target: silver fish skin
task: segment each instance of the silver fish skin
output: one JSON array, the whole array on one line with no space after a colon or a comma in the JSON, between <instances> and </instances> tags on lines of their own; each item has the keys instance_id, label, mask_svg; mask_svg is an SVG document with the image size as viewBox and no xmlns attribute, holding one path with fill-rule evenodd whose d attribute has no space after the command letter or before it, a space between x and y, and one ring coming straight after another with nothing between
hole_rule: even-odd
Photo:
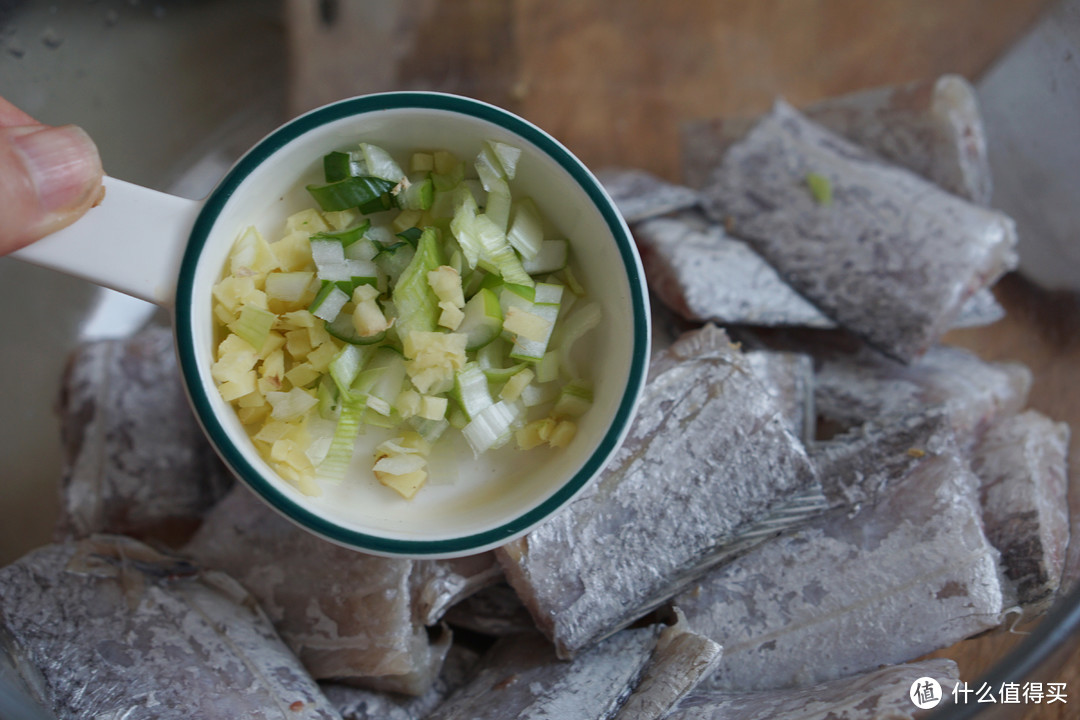
<instances>
[{"instance_id":1,"label":"silver fish skin","mask_svg":"<svg viewBox=\"0 0 1080 720\"><path fill-rule=\"evenodd\" d=\"M659 637L652 658L636 688L619 710L614 720L658 720L666 717L679 703L696 689L703 679L711 675L718 666L722 656L722 647L713 641L692 631L681 612L675 607L676 623L664 628Z\"/></svg>"},{"instance_id":2,"label":"silver fish skin","mask_svg":"<svg viewBox=\"0 0 1080 720\"><path fill-rule=\"evenodd\" d=\"M652 218L632 227L652 293L665 305L684 319L696 322L713 322L723 325L776 326L795 326L815 328L836 328L836 323L790 287L768 263L745 243L726 234L720 226L708 221L698 213L685 212L673 216ZM1004 318L1004 310L989 288L982 288L964 303L952 325L956 327L975 327L988 325Z\"/></svg>"},{"instance_id":3,"label":"silver fish skin","mask_svg":"<svg viewBox=\"0 0 1080 720\"><path fill-rule=\"evenodd\" d=\"M654 357L639 411L625 441L601 476L572 505L531 532L495 551L511 585L516 590L541 630L553 641L560 657L567 658L630 623L665 601L693 578L726 557L746 529L763 520L789 497L817 486L816 476L800 441L789 431L778 402L752 373L751 366L721 330L708 326L685 335L667 351Z\"/></svg>"},{"instance_id":4,"label":"silver fish skin","mask_svg":"<svg viewBox=\"0 0 1080 720\"><path fill-rule=\"evenodd\" d=\"M561 720L568 717L577 720L606 720L612 717L637 685L649 661L659 633L657 626L620 631L569 662L559 660L547 640L537 633L501 638L485 656L475 678L455 693L429 716L429 720Z\"/></svg>"},{"instance_id":5,"label":"silver fish skin","mask_svg":"<svg viewBox=\"0 0 1080 720\"><path fill-rule=\"evenodd\" d=\"M974 88L960 75L944 75L934 80L924 80L902 85L876 88L826 99L808 106L803 111L808 118L888 161L906 168L954 194L981 205L990 205L992 185L985 130ZM745 136L758 118L737 117L691 121L682 130L683 175L692 187L700 187L705 184L712 169L719 164L726 150Z\"/></svg>"},{"instance_id":6,"label":"silver fish skin","mask_svg":"<svg viewBox=\"0 0 1080 720\"><path fill-rule=\"evenodd\" d=\"M997 552L984 536L977 499L977 480L955 449L938 455L929 455L903 479L890 483L883 499L852 516L843 508L759 546L729 564L710 572L674 600L695 630L725 646L720 668L705 684L711 689L742 692L796 687L824 682L889 664L902 663L999 625L1005 604Z\"/></svg>"},{"instance_id":7,"label":"silver fish skin","mask_svg":"<svg viewBox=\"0 0 1080 720\"><path fill-rule=\"evenodd\" d=\"M514 590L507 584L501 583L481 590L449 609L444 619L452 628L460 628L495 637L525 633L535 631L536 627L528 611Z\"/></svg>"},{"instance_id":8,"label":"silver fish skin","mask_svg":"<svg viewBox=\"0 0 1080 720\"><path fill-rule=\"evenodd\" d=\"M684 318L692 321L761 326L835 327L835 323L789 286L765 260L745 243L726 234L721 227L694 216L681 215L651 219L633 226L633 233L640 251L650 288L663 303Z\"/></svg>"},{"instance_id":9,"label":"silver fish skin","mask_svg":"<svg viewBox=\"0 0 1080 720\"><path fill-rule=\"evenodd\" d=\"M814 373L813 360L809 355L803 353L763 350L749 350L743 353L752 374L760 380L762 385L776 400L791 432L808 447L814 440L816 420L813 401Z\"/></svg>"},{"instance_id":10,"label":"silver fish skin","mask_svg":"<svg viewBox=\"0 0 1080 720\"><path fill-rule=\"evenodd\" d=\"M203 514L226 494L234 480L204 437L187 402L175 356L174 342L169 328L151 328L124 340L108 340L83 345L71 357L63 379L59 406L63 455L63 474L61 482L61 512L56 532L57 540L81 538L96 533L123 534L180 544L197 528Z\"/></svg>"},{"instance_id":11,"label":"silver fish skin","mask_svg":"<svg viewBox=\"0 0 1080 720\"><path fill-rule=\"evenodd\" d=\"M885 416L881 420L869 421L843 434L815 443L809 447L810 457L816 466L824 492L833 507L845 508L856 514L865 506L873 507L885 497L891 483L903 478L924 460L926 454L940 454L955 450L955 434L944 410L938 408L906 416Z\"/></svg>"},{"instance_id":12,"label":"silver fish skin","mask_svg":"<svg viewBox=\"0 0 1080 720\"><path fill-rule=\"evenodd\" d=\"M977 291L988 286L1017 265L1015 223L1004 214L978 206L949 194L905 169L883 163L859 147L809 121L781 100L741 142L730 148L702 192L705 212L715 221L731 225L731 233L748 242L796 290L837 323L858 334L886 354L908 363L923 354L953 323L964 303ZM826 202L814 198L807 179L817 174L831 187L831 198Z\"/></svg>"},{"instance_id":13,"label":"silver fish skin","mask_svg":"<svg viewBox=\"0 0 1080 720\"><path fill-rule=\"evenodd\" d=\"M112 718L166 720L170 718L291 720L298 718L333 720L340 717L275 631L254 600L238 583L222 573L203 571L133 540L116 536L95 536L88 539L40 548L0 571L0 620L26 657L45 675L48 702L59 719Z\"/></svg>"},{"instance_id":14,"label":"silver fish skin","mask_svg":"<svg viewBox=\"0 0 1080 720\"><path fill-rule=\"evenodd\" d=\"M815 379L814 404L819 416L842 427L850 428L871 420L894 416L916 415L939 406L947 413L961 448L968 448L996 418L1019 412L1026 404L1033 379L1031 371L1021 363L985 361L966 349L936 345L916 363L906 365L892 361L868 350L851 353L814 353L820 360Z\"/></svg>"},{"instance_id":15,"label":"silver fish skin","mask_svg":"<svg viewBox=\"0 0 1080 720\"><path fill-rule=\"evenodd\" d=\"M802 688L764 692L740 692L710 691L695 694L687 698L667 720L808 720L812 718L827 718L831 720L913 720L924 716L911 701L909 694L913 683L928 676L938 682L946 698L959 681L959 669L951 659L934 659L909 664L895 665L854 676Z\"/></svg>"},{"instance_id":16,"label":"silver fish skin","mask_svg":"<svg viewBox=\"0 0 1080 720\"><path fill-rule=\"evenodd\" d=\"M447 699L451 694L471 680L480 662L480 653L455 643L449 651L438 678L428 691L419 696L412 697L394 693L381 692L334 683L320 683L321 688L328 700L342 716L343 720L421 720L426 717Z\"/></svg>"},{"instance_id":17,"label":"silver fish skin","mask_svg":"<svg viewBox=\"0 0 1080 720\"><path fill-rule=\"evenodd\" d=\"M1062 578L1070 535L1068 504L1068 451L1070 428L1066 423L1055 422L1036 411L1029 411L999 419L983 436L972 451L972 467L981 482L981 500L984 522L989 540L1001 553L1006 578L1015 588L1018 602L1024 607L1025 617L1034 617L1047 609L1053 600Z\"/></svg>"},{"instance_id":18,"label":"silver fish skin","mask_svg":"<svg viewBox=\"0 0 1080 720\"><path fill-rule=\"evenodd\" d=\"M597 171L596 175L615 203L626 222L630 223L692 207L698 204L700 198L697 190L668 182L644 170L620 168L607 168Z\"/></svg>"},{"instance_id":19,"label":"silver fish skin","mask_svg":"<svg viewBox=\"0 0 1080 720\"><path fill-rule=\"evenodd\" d=\"M439 669L447 647L433 646L413 604L413 560L371 556L330 543L293 525L253 495L246 487L238 486L206 518L202 527L182 551L200 564L229 573L246 586L258 600L285 640L316 679L345 679L354 684L417 694L425 691Z\"/></svg>"}]
</instances>

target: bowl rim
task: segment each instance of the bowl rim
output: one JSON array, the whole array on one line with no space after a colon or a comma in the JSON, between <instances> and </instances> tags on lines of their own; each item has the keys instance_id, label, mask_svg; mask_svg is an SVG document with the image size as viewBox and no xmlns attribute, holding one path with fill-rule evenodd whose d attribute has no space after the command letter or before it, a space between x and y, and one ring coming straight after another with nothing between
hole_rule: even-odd
<instances>
[{"instance_id":1,"label":"bowl rim","mask_svg":"<svg viewBox=\"0 0 1080 720\"><path fill-rule=\"evenodd\" d=\"M537 126L504 109L473 98L437 92L397 91L347 98L310 111L282 125L257 143L234 165L205 200L196 219L180 264L173 323L182 380L198 420L220 457L241 480L274 509L311 532L340 545L381 555L416 557L450 557L485 551L525 533L574 498L614 455L630 426L646 379L650 342L650 321L643 269L628 227L601 183L565 146ZM201 378L195 346L193 309L194 280L201 252L221 211L251 173L276 151L303 135L333 121L374 112L406 109L440 110L488 121L524 138L550 157L572 177L600 213L611 233L628 276L634 331L633 350L626 387L608 429L580 469L543 502L489 530L451 538L417 540L385 537L340 526L304 508L272 484L235 446L214 410Z\"/></svg>"}]
</instances>

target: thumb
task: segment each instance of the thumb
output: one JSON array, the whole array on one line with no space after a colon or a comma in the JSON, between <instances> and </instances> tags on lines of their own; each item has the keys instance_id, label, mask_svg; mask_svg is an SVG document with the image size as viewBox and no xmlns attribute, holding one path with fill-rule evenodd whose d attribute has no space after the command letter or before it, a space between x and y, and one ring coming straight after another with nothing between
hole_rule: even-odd
<instances>
[{"instance_id":1,"label":"thumb","mask_svg":"<svg viewBox=\"0 0 1080 720\"><path fill-rule=\"evenodd\" d=\"M0 127L0 254L6 254L72 223L101 199L103 189L101 184L103 173L99 153L94 143L82 129L73 125L57 127L30 125L13 127Z\"/></svg>"}]
</instances>

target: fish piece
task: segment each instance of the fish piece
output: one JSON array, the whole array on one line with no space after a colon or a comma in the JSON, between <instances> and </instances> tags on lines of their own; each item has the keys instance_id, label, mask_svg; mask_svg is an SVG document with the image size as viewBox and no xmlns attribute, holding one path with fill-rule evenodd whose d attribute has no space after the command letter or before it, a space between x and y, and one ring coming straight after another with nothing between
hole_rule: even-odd
<instances>
[{"instance_id":1,"label":"fish piece","mask_svg":"<svg viewBox=\"0 0 1080 720\"><path fill-rule=\"evenodd\" d=\"M989 205L992 192L992 178L989 164L985 129L973 87L959 75L945 75L933 80L924 80L898 86L881 87L826 99L806 107L803 111L808 118L888 161L908 169L952 193L981 205ZM683 175L691 186L700 187L705 184L712 169L719 165L725 151L744 137L758 118L692 120L684 126L682 134Z\"/></svg>"},{"instance_id":2,"label":"fish piece","mask_svg":"<svg viewBox=\"0 0 1080 720\"><path fill-rule=\"evenodd\" d=\"M342 716L343 720L420 720L426 717L448 697L472 678L480 662L480 655L477 651L455 643L450 649L437 679L423 695L412 697L360 688L334 683L322 683L321 687L328 700Z\"/></svg>"},{"instance_id":3,"label":"fish piece","mask_svg":"<svg viewBox=\"0 0 1080 720\"><path fill-rule=\"evenodd\" d=\"M809 445L814 438L816 420L813 405L814 368L812 357L803 353L763 350L751 350L743 353L752 374L760 380L762 385L775 399L781 410L781 416L786 420L789 430L805 444Z\"/></svg>"},{"instance_id":4,"label":"fish piece","mask_svg":"<svg viewBox=\"0 0 1080 720\"><path fill-rule=\"evenodd\" d=\"M695 630L725 646L719 670L706 682L709 688L740 692L794 687L823 682L890 664L904 662L999 625L1005 604L996 551L983 534L977 498L977 480L955 448L937 455L928 454L905 477L889 483L878 503L852 516L844 507L759 546L732 562L709 572L674 600Z\"/></svg>"},{"instance_id":5,"label":"fish piece","mask_svg":"<svg viewBox=\"0 0 1080 720\"><path fill-rule=\"evenodd\" d=\"M685 319L697 322L759 326L796 326L816 328L836 328L836 323L790 287L766 261L745 243L726 234L719 225L711 223L698 213L688 212L669 217L654 218L634 225L633 230L651 291L662 303ZM989 325L1004 317L1004 309L988 288L982 288L963 304L952 327L971 327Z\"/></svg>"},{"instance_id":6,"label":"fish piece","mask_svg":"<svg viewBox=\"0 0 1080 720\"><path fill-rule=\"evenodd\" d=\"M56 720L56 716L49 710L47 682L44 676L27 658L2 622L3 613L0 609L0 717L24 720Z\"/></svg>"},{"instance_id":7,"label":"fish piece","mask_svg":"<svg viewBox=\"0 0 1080 720\"><path fill-rule=\"evenodd\" d=\"M633 233L640 251L650 289L666 306L690 321L765 326L790 325L812 327L834 327L835 323L789 286L765 260L745 243L727 235L719 225L709 223L699 216L680 215L672 218L654 218L633 226Z\"/></svg>"},{"instance_id":8,"label":"fish piece","mask_svg":"<svg viewBox=\"0 0 1080 720\"><path fill-rule=\"evenodd\" d=\"M560 657L567 658L630 623L665 601L703 570L725 558L747 529L764 520L789 497L817 488L815 474L801 443L788 429L778 402L752 373L751 365L721 330L708 326L684 336L667 351L653 358L639 410L626 439L607 468L579 499L527 535L496 550L509 582L523 600L539 628L553 641Z\"/></svg>"},{"instance_id":9,"label":"fish piece","mask_svg":"<svg viewBox=\"0 0 1080 720\"><path fill-rule=\"evenodd\" d=\"M500 639L485 656L474 679L455 693L429 716L430 720L481 720L571 718L587 720L611 717L637 684L649 662L659 631L657 626L621 631L584 652L571 662L560 661L547 641L537 633Z\"/></svg>"},{"instance_id":10,"label":"fish piece","mask_svg":"<svg viewBox=\"0 0 1080 720\"><path fill-rule=\"evenodd\" d=\"M821 683L810 687L764 692L741 692L709 691L696 693L684 701L666 720L806 720L810 718L827 718L831 720L862 720L870 718L885 720L910 720L923 716L910 699L910 692L913 684L923 678L931 678L939 683L943 694L946 698L959 681L959 669L951 659L934 659L909 664L895 665L859 675Z\"/></svg>"},{"instance_id":11,"label":"fish piece","mask_svg":"<svg viewBox=\"0 0 1080 720\"><path fill-rule=\"evenodd\" d=\"M183 550L200 564L230 573L246 586L258 600L285 640L316 679L344 679L359 685L421 695L437 673L449 643L432 644L423 623L418 621L412 594L414 560L371 556L333 544L301 529L284 519L242 486L238 486L208 516L199 531Z\"/></svg>"},{"instance_id":12,"label":"fish piece","mask_svg":"<svg viewBox=\"0 0 1080 720\"><path fill-rule=\"evenodd\" d=\"M236 581L221 573L201 570L177 558L164 555L132 539L115 536L95 536L89 539L39 548L0 571L0 619L20 651L45 677L47 702L60 719L121 718L128 720L182 718L332 719L340 717L277 634L253 598Z\"/></svg>"},{"instance_id":13,"label":"fish piece","mask_svg":"<svg viewBox=\"0 0 1080 720\"><path fill-rule=\"evenodd\" d=\"M1016 590L1017 600L1025 608L1025 615L1034 616L1046 610L1052 602L1061 581L1070 534L1067 498L1068 494L1067 460L1070 431L1068 424L1053 421L1036 411L1030 410L1019 414L998 419L975 446L972 455L972 467L981 481L981 500L984 523L989 540L1001 553L1005 575Z\"/></svg>"},{"instance_id":14,"label":"fish piece","mask_svg":"<svg viewBox=\"0 0 1080 720\"><path fill-rule=\"evenodd\" d=\"M859 335L886 354L908 363L921 355L951 326L962 305L978 290L987 287L1017 264L1015 223L1007 216L952 196L907 170L886 164L855 145L809 121L781 100L742 141L730 148L702 192L705 213L751 245L796 290L836 322Z\"/></svg>"},{"instance_id":15,"label":"fish piece","mask_svg":"<svg viewBox=\"0 0 1080 720\"><path fill-rule=\"evenodd\" d=\"M943 409L939 407L928 411L905 416L886 416L879 420L869 421L845 433L812 445L809 449L810 456L816 466L824 492L834 507L842 507L858 513L864 506L873 507L884 497L890 483L903 478L919 464L927 453L938 454L954 451L955 434Z\"/></svg>"},{"instance_id":16,"label":"fish piece","mask_svg":"<svg viewBox=\"0 0 1080 720\"><path fill-rule=\"evenodd\" d=\"M599 170L596 174L628 224L695 206L699 201L699 195L696 190L668 182L646 171L637 169L609 168Z\"/></svg>"},{"instance_id":17,"label":"fish piece","mask_svg":"<svg viewBox=\"0 0 1080 720\"><path fill-rule=\"evenodd\" d=\"M498 637L535 631L536 627L528 611L517 594L508 584L500 583L480 591L454 606L446 613L445 620L451 627L460 628L487 635Z\"/></svg>"},{"instance_id":18,"label":"fish piece","mask_svg":"<svg viewBox=\"0 0 1080 720\"><path fill-rule=\"evenodd\" d=\"M636 688L616 714L614 720L638 720L666 718L673 708L696 689L702 680L712 674L717 667L722 656L722 647L709 639L690 630L682 613L675 608L676 622L662 630L651 661Z\"/></svg>"},{"instance_id":19,"label":"fish piece","mask_svg":"<svg viewBox=\"0 0 1080 720\"><path fill-rule=\"evenodd\" d=\"M1018 412L1026 403L1032 381L1032 373L1025 365L1012 362L987 362L965 349L937 345L917 362L910 365L897 363L865 349L854 353L823 353L815 379L814 404L819 417L844 428L851 428L870 420L889 416L916 415L936 406L942 406L949 417L960 445L966 448L998 417Z\"/></svg>"},{"instance_id":20,"label":"fish piece","mask_svg":"<svg viewBox=\"0 0 1080 720\"><path fill-rule=\"evenodd\" d=\"M63 472L61 484L61 514L56 532L57 539L82 538L101 531L160 540L177 547L197 528L203 514L225 494L234 480L204 437L187 402L177 364L171 331L167 328L153 328L122 340L109 340L83 345L73 354L64 375L60 401Z\"/></svg>"},{"instance_id":21,"label":"fish piece","mask_svg":"<svg viewBox=\"0 0 1080 720\"><path fill-rule=\"evenodd\" d=\"M476 555L438 561L422 560L414 562L411 580L415 620L421 624L430 626L438 623L452 606L484 588L499 583L504 575L492 551Z\"/></svg>"}]
</instances>

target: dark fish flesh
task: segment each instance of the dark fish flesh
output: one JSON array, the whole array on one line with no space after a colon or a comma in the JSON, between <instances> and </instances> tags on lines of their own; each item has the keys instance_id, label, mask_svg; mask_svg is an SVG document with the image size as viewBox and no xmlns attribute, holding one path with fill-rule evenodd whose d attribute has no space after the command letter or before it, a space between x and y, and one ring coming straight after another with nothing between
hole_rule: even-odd
<instances>
[{"instance_id":1,"label":"dark fish flesh","mask_svg":"<svg viewBox=\"0 0 1080 720\"><path fill-rule=\"evenodd\" d=\"M721 330L708 326L685 336L653 360L640 408L625 442L599 478L572 505L530 533L496 551L509 581L530 611L539 628L555 643L559 656L567 658L630 623L665 601L702 571L725 558L747 529L764 520L789 497L818 488L815 475L801 442L789 430L780 404L753 373L752 366ZM789 524L800 521L787 514Z\"/></svg>"},{"instance_id":2,"label":"dark fish flesh","mask_svg":"<svg viewBox=\"0 0 1080 720\"><path fill-rule=\"evenodd\" d=\"M833 720L911 720L923 716L912 701L910 694L913 685L924 678L934 679L940 687L939 700L948 696L959 681L958 668L952 660L936 659L907 664L890 666L863 674L801 688L763 692L706 691L689 696L667 720L807 720L814 718ZM926 692L921 683L918 689Z\"/></svg>"},{"instance_id":3,"label":"dark fish flesh","mask_svg":"<svg viewBox=\"0 0 1080 720\"><path fill-rule=\"evenodd\" d=\"M768 690L814 684L909 660L997 626L1005 606L997 553L983 533L977 498L978 481L954 447L938 455L928 454L906 476L890 482L877 504L852 515L844 507L758 546L729 564L711 571L674 599L694 629L725 646L718 672L707 681L709 688L731 691Z\"/></svg>"},{"instance_id":4,"label":"dark fish flesh","mask_svg":"<svg viewBox=\"0 0 1080 720\"><path fill-rule=\"evenodd\" d=\"M778 101L771 112L758 122L745 139L730 148L702 191L704 209L714 221L726 224L732 234L748 242L797 291L836 322L859 335L886 354L908 363L921 355L953 324L963 304L977 291L989 286L1017 263L1015 225L1010 218L955 197L906 170L886 164L855 145L809 121L784 102Z\"/></svg>"},{"instance_id":5,"label":"dark fish flesh","mask_svg":"<svg viewBox=\"0 0 1080 720\"><path fill-rule=\"evenodd\" d=\"M613 200L627 223L634 223L648 218L666 214L695 206L699 201L698 192L690 188L670 183L643 170L633 169L610 168L598 171L597 176Z\"/></svg>"},{"instance_id":6,"label":"dark fish flesh","mask_svg":"<svg viewBox=\"0 0 1080 720\"><path fill-rule=\"evenodd\" d=\"M60 404L63 457L61 508L57 539L79 538L101 532L124 534L180 544L197 528L203 514L224 495L234 480L204 437L187 402L176 361L173 337L167 328L154 328L123 340L109 340L83 345L73 354L64 376Z\"/></svg>"},{"instance_id":7,"label":"dark fish flesh","mask_svg":"<svg viewBox=\"0 0 1080 720\"><path fill-rule=\"evenodd\" d=\"M985 131L974 90L965 79L956 75L945 75L933 81L919 81L905 85L878 88L827 99L806 107L804 112L808 118L888 161L908 169L952 193L981 205L990 205L992 186ZM693 188L704 185L712 169L719 164L726 149L746 135L758 118L732 118L692 121L683 128L684 175Z\"/></svg>"},{"instance_id":8,"label":"dark fish flesh","mask_svg":"<svg viewBox=\"0 0 1080 720\"><path fill-rule=\"evenodd\" d=\"M486 635L497 637L535 631L536 627L531 616L514 590L506 583L501 583L481 590L450 608L445 617L445 622L453 628L461 628Z\"/></svg>"},{"instance_id":9,"label":"dark fish flesh","mask_svg":"<svg viewBox=\"0 0 1080 720\"><path fill-rule=\"evenodd\" d=\"M500 639L485 656L475 678L455 693L429 716L430 720L533 720L561 718L580 720L610 719L638 684L657 642L658 626L622 631L584 652L571 662L559 660L547 640L537 633Z\"/></svg>"},{"instance_id":10,"label":"dark fish flesh","mask_svg":"<svg viewBox=\"0 0 1080 720\"><path fill-rule=\"evenodd\" d=\"M450 695L472 678L480 661L480 653L455 642L450 649L438 677L430 689L422 695L414 697L394 693L382 692L335 683L322 683L321 687L327 699L342 716L343 720L420 720L426 717Z\"/></svg>"},{"instance_id":11,"label":"dark fish flesh","mask_svg":"<svg viewBox=\"0 0 1080 720\"><path fill-rule=\"evenodd\" d=\"M450 639L432 645L413 599L414 560L376 557L338 546L303 530L278 515L243 486L239 486L211 512L184 551L202 565L231 573L254 594L285 640L316 679L345 679L354 684L421 695L436 677Z\"/></svg>"},{"instance_id":12,"label":"dark fish flesh","mask_svg":"<svg viewBox=\"0 0 1080 720\"><path fill-rule=\"evenodd\" d=\"M45 677L44 699L60 720L95 718L134 720L243 718L294 720L302 717L329 720L340 717L277 634L253 598L238 583L222 573L201 570L177 558L164 555L134 540L115 536L96 536L81 541L47 546L34 551L0 571L0 621L21 655Z\"/></svg>"},{"instance_id":13,"label":"dark fish flesh","mask_svg":"<svg viewBox=\"0 0 1080 720\"><path fill-rule=\"evenodd\" d=\"M1070 432L1068 424L1055 422L1035 411L1030 410L1019 414L1002 418L992 425L972 451L972 466L981 483L981 498L984 522L989 540L1001 553L1005 575L1016 591L1017 601L1025 608L1025 615L1035 616L1049 607L1060 584L1070 535L1068 505L1068 481L1067 460Z\"/></svg>"}]
</instances>

